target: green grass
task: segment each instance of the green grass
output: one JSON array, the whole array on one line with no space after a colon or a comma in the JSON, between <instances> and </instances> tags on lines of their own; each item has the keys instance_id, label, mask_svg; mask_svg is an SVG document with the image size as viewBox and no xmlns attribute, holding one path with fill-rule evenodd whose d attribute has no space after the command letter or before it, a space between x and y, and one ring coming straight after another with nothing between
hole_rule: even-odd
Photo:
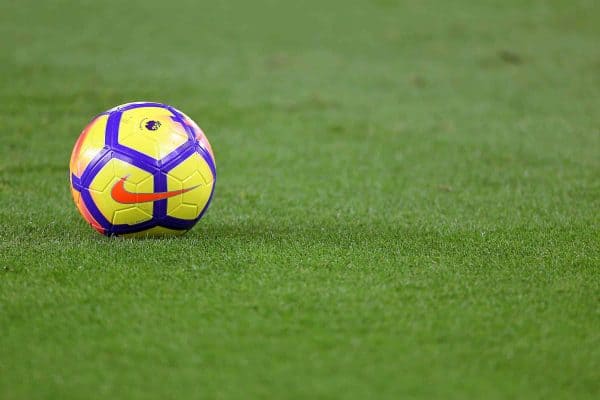
<instances>
[{"instance_id":1,"label":"green grass","mask_svg":"<svg viewBox=\"0 0 600 400\"><path fill-rule=\"evenodd\" d=\"M0 317L0 399L241 399L487 398L593 399L600 393L600 7L593 1L384 1L100 1L0 1ZM213 204L203 221L183 238L158 240L105 239L86 226L73 205L68 190L68 157L78 133L95 113L132 100L164 101L184 110L204 128L215 150L219 177Z\"/></svg>"}]
</instances>

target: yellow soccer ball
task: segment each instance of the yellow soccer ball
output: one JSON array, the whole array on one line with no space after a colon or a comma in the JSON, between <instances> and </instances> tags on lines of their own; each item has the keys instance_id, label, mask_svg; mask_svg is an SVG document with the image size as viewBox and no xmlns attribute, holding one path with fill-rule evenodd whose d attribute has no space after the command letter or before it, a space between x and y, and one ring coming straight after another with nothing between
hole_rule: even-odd
<instances>
[{"instance_id":1,"label":"yellow soccer ball","mask_svg":"<svg viewBox=\"0 0 600 400\"><path fill-rule=\"evenodd\" d=\"M76 142L70 159L70 175L71 191L76 205L83 218L97 231L108 236L157 236L181 234L192 228L205 213L213 196L216 179L216 169L213 151L205 135L195 122L179 110L165 104L149 102L135 102L121 105L99 114L86 126Z\"/></svg>"}]
</instances>

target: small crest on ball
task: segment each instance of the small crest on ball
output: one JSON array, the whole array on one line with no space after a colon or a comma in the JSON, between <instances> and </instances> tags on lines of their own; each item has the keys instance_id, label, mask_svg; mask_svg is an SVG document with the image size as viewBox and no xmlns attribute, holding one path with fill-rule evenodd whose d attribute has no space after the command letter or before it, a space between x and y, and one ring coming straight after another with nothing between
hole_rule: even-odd
<instances>
[{"instance_id":1,"label":"small crest on ball","mask_svg":"<svg viewBox=\"0 0 600 400\"><path fill-rule=\"evenodd\" d=\"M149 120L144 125L146 129L151 131L155 131L159 129L161 125L160 121L153 120Z\"/></svg>"}]
</instances>

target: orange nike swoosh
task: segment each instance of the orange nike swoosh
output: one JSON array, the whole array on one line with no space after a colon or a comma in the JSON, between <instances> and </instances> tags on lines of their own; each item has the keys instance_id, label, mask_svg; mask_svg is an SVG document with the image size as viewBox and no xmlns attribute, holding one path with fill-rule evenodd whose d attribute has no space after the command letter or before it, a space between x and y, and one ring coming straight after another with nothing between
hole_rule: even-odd
<instances>
[{"instance_id":1,"label":"orange nike swoosh","mask_svg":"<svg viewBox=\"0 0 600 400\"><path fill-rule=\"evenodd\" d=\"M178 190L165 192L151 193L133 193L126 190L124 186L126 180L128 176L125 176L120 179L113 187L111 191L111 195L114 200L120 203L127 204L150 202L161 200L183 194L196 188L201 185L197 185L189 188Z\"/></svg>"}]
</instances>

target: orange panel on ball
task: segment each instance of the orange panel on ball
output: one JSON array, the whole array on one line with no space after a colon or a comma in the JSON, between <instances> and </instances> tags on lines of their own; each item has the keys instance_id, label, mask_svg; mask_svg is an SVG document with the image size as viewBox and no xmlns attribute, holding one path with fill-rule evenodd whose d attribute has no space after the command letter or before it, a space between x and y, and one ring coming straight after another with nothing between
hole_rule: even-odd
<instances>
[{"instance_id":1,"label":"orange panel on ball","mask_svg":"<svg viewBox=\"0 0 600 400\"><path fill-rule=\"evenodd\" d=\"M108 115L103 114L97 117L86 126L80 135L74 147L70 161L70 172L80 178L85 169L93 158L105 147L105 131Z\"/></svg>"}]
</instances>

